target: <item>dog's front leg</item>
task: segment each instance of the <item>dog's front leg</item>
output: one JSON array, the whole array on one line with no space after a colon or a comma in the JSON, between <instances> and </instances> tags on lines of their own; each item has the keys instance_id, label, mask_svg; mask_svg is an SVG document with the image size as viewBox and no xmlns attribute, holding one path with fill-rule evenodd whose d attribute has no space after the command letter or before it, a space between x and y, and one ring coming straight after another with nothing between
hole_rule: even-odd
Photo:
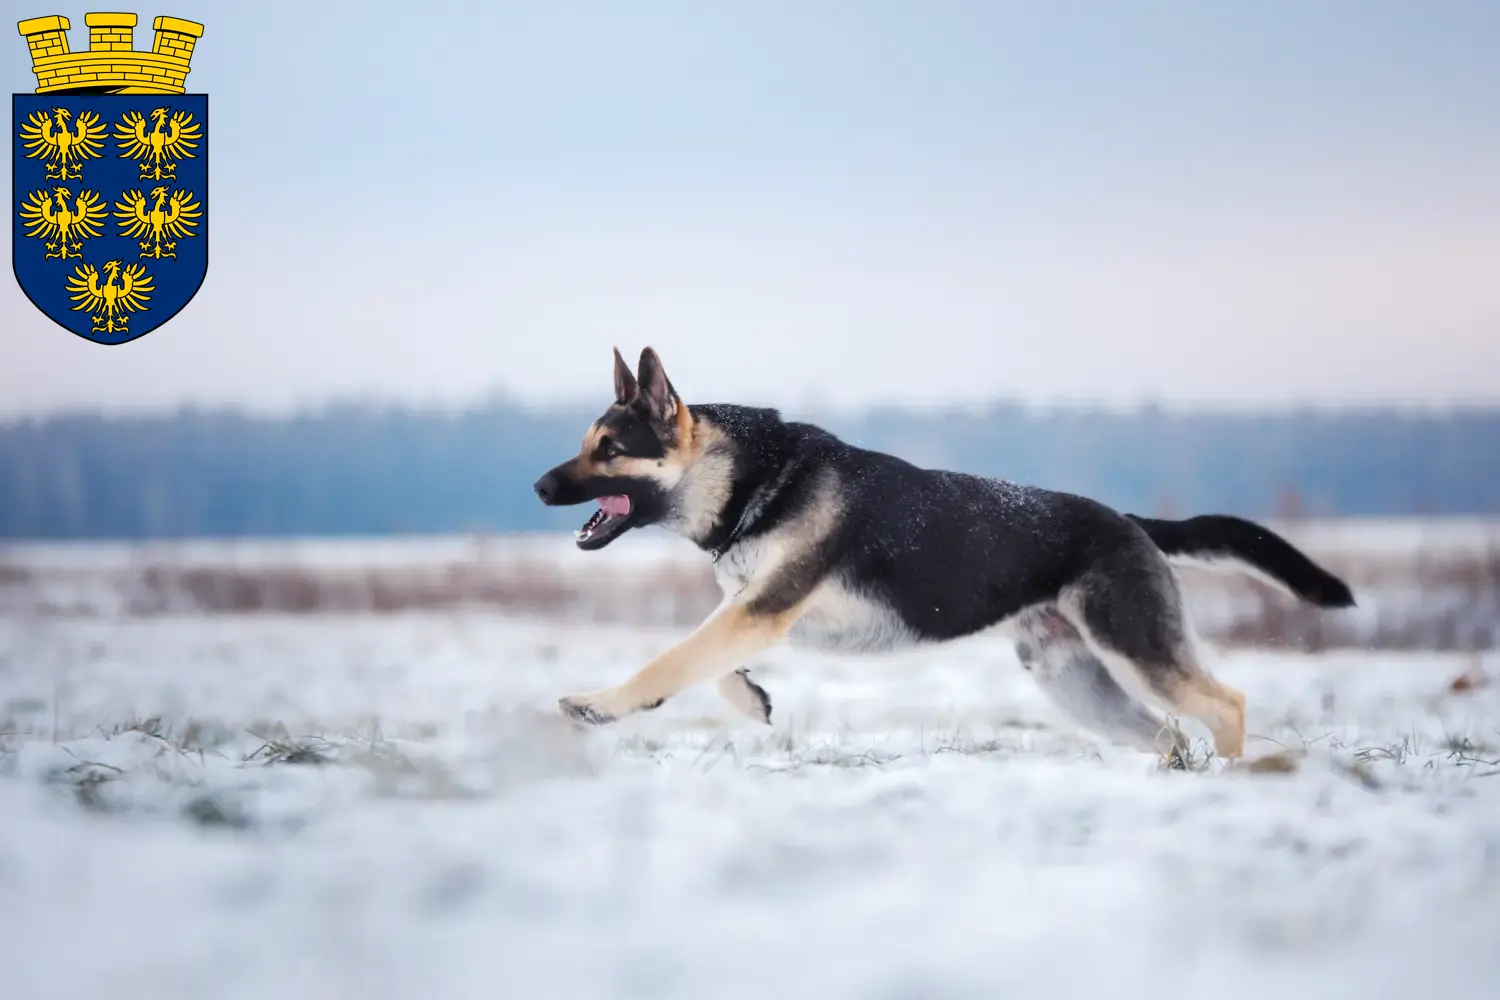
<instances>
[{"instance_id":1,"label":"dog's front leg","mask_svg":"<svg viewBox=\"0 0 1500 1000\"><path fill-rule=\"evenodd\" d=\"M781 641L797 619L797 609L774 612L756 610L753 604L732 600L720 606L696 631L681 643L652 660L645 668L621 685L593 693L562 698L559 706L567 716L592 724L605 724L644 709L653 709L689 685L724 675L738 667L745 659Z\"/></svg>"}]
</instances>

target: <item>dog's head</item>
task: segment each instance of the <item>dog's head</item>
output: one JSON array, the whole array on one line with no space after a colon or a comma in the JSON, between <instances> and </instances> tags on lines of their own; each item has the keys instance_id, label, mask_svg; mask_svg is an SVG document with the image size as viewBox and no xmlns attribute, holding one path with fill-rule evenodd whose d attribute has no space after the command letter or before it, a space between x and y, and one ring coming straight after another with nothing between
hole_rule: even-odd
<instances>
[{"instance_id":1,"label":"dog's head","mask_svg":"<svg viewBox=\"0 0 1500 1000\"><path fill-rule=\"evenodd\" d=\"M587 551L602 548L627 529L656 523L668 512L670 491L678 484L692 459L694 419L669 381L657 353L648 347L641 354L637 374L633 374L616 349L614 353L615 402L587 430L579 454L555 467L533 484L536 494L549 506L575 505L597 500L600 506L576 534L576 544Z\"/></svg>"}]
</instances>

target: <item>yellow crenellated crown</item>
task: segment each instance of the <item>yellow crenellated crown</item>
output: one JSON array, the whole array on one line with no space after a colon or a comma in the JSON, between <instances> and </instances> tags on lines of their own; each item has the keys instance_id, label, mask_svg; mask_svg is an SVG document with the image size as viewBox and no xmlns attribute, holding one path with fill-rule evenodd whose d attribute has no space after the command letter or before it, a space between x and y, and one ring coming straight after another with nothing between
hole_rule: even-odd
<instances>
[{"instance_id":1,"label":"yellow crenellated crown","mask_svg":"<svg viewBox=\"0 0 1500 1000\"><path fill-rule=\"evenodd\" d=\"M133 50L133 37L137 15L124 13L88 13L84 20L90 31L90 47L87 52L71 53L68 41L69 19L57 15L19 21L19 33L27 39L38 81L36 93L85 92L127 94L183 93L194 46L205 30L202 24L173 17L160 16L154 19L155 40L150 52Z\"/></svg>"}]
</instances>

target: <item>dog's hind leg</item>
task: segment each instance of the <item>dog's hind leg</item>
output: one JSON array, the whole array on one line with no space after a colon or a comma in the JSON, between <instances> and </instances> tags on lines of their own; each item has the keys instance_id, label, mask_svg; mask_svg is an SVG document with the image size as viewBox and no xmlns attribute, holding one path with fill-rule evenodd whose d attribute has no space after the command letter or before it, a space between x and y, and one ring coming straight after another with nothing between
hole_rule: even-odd
<instances>
[{"instance_id":1,"label":"dog's hind leg","mask_svg":"<svg viewBox=\"0 0 1500 1000\"><path fill-rule=\"evenodd\" d=\"M1128 545L1103 559L1060 595L1058 606L1122 688L1136 697L1174 712L1200 719L1212 732L1216 754L1227 759L1243 756L1245 695L1211 677L1203 663L1202 650L1187 618L1176 576L1143 536L1139 545Z\"/></svg>"},{"instance_id":2,"label":"dog's hind leg","mask_svg":"<svg viewBox=\"0 0 1500 1000\"><path fill-rule=\"evenodd\" d=\"M1185 741L1174 726L1162 719L1120 687L1077 630L1053 607L1032 609L1019 616L1014 627L1018 657L1044 693L1080 727L1107 739L1166 757L1183 748Z\"/></svg>"}]
</instances>

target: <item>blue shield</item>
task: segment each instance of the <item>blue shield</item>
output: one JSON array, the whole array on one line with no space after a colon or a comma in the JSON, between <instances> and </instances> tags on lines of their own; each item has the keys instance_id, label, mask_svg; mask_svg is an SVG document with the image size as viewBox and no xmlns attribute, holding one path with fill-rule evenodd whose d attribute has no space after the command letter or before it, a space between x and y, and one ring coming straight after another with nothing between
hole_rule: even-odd
<instances>
[{"instance_id":1,"label":"blue shield","mask_svg":"<svg viewBox=\"0 0 1500 1000\"><path fill-rule=\"evenodd\" d=\"M208 261L208 97L201 94L76 94L13 95L13 270L23 291L40 310L64 328L99 344L119 344L134 340L166 323L192 300L206 276Z\"/></svg>"}]
</instances>

